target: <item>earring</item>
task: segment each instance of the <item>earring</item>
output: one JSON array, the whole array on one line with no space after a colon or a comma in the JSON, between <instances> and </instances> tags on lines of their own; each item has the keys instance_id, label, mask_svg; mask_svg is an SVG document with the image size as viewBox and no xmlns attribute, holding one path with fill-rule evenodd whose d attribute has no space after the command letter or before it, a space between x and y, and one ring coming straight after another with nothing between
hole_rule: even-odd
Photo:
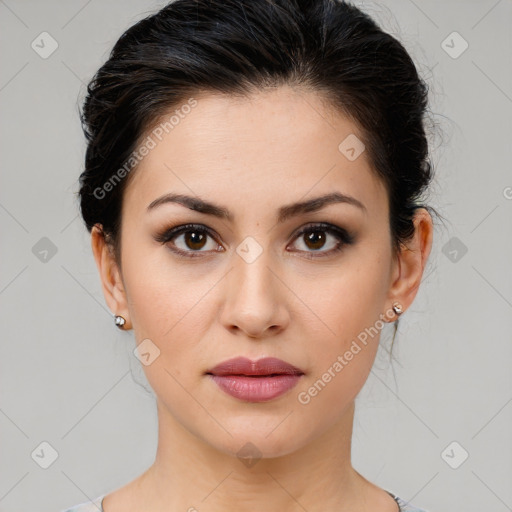
<instances>
[{"instance_id":1,"label":"earring","mask_svg":"<svg viewBox=\"0 0 512 512\"><path fill-rule=\"evenodd\" d=\"M397 316L401 315L403 312L401 304L397 302L395 302L392 307L393 309L393 310Z\"/></svg>"},{"instance_id":2,"label":"earring","mask_svg":"<svg viewBox=\"0 0 512 512\"><path fill-rule=\"evenodd\" d=\"M121 316L117 315L114 316L115 321L115 325L121 329L123 329L124 326L126 322L125 318Z\"/></svg>"}]
</instances>

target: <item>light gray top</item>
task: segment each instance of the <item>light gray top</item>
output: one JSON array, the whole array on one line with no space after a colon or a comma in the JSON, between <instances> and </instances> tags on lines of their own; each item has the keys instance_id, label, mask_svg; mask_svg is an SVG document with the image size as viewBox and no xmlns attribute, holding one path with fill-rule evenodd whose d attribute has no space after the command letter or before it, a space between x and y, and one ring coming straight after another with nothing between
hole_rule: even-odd
<instances>
[{"instance_id":1,"label":"light gray top","mask_svg":"<svg viewBox=\"0 0 512 512\"><path fill-rule=\"evenodd\" d=\"M81 503L60 512L104 512L102 505L103 500L106 495L102 495L91 501ZM427 510L419 508L405 501L389 491L385 491L394 498L397 503L399 507L400 512L428 512Z\"/></svg>"}]
</instances>

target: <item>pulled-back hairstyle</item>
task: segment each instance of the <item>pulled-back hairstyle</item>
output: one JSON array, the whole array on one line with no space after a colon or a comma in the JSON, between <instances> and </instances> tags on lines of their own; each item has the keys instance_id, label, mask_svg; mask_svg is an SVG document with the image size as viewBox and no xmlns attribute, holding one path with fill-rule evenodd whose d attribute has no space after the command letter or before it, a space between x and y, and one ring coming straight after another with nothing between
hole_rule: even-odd
<instances>
[{"instance_id":1,"label":"pulled-back hairstyle","mask_svg":"<svg viewBox=\"0 0 512 512\"><path fill-rule=\"evenodd\" d=\"M136 169L136 164L127 172L126 166L143 137L162 117L202 92L219 92L231 95L245 95L269 87L288 85L318 92L333 108L346 116L358 126L373 170L385 185L388 193L392 242L395 251L414 234L413 214L420 205L435 213L435 209L419 203L432 177L424 119L427 109L428 87L419 76L411 57L399 41L381 29L369 16L350 3L336 0L175 0L156 13L132 25L117 41L108 59L97 72L88 86L81 119L88 144L85 159L85 168L80 177L79 197L82 216L89 232L96 223L101 224L104 235L120 263L120 228L123 191ZM124 176L113 184L112 176Z\"/></svg>"}]
</instances>

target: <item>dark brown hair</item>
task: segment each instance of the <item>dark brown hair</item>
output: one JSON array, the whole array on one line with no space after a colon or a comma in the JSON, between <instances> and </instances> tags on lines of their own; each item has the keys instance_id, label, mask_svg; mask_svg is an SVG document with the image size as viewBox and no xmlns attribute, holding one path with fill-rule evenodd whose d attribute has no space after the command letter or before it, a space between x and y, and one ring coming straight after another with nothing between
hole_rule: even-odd
<instances>
[{"instance_id":1,"label":"dark brown hair","mask_svg":"<svg viewBox=\"0 0 512 512\"><path fill-rule=\"evenodd\" d=\"M81 118L87 144L84 170L80 176L80 208L87 230L99 223L120 264L120 231L123 190L134 171L122 172L123 178L111 186L105 187L131 157L142 137L162 116L200 92L220 92L229 95L247 95L256 90L286 84L316 91L329 101L332 106L357 124L374 170L388 191L392 243L396 250L414 234L413 215L419 206L437 214L434 209L421 203L421 198L433 176L424 124L428 105L428 86L419 76L411 57L399 41L384 31L365 13L347 2L334 0L176 0L132 26L118 39L108 59L97 72L89 84Z\"/></svg>"}]
</instances>

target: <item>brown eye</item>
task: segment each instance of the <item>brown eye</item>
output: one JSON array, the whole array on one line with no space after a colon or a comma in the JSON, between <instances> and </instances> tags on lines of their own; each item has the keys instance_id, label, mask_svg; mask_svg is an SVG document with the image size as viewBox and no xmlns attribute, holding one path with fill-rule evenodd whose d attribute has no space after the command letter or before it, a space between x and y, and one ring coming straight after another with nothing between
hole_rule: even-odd
<instances>
[{"instance_id":1,"label":"brown eye","mask_svg":"<svg viewBox=\"0 0 512 512\"><path fill-rule=\"evenodd\" d=\"M215 238L208 228L199 225L189 224L169 229L155 237L155 241L168 245L171 250L177 254L189 257L201 256L203 252L218 251L220 246L215 242ZM211 246L207 247L209 237L212 241ZM207 250L203 250L206 246Z\"/></svg>"},{"instance_id":2,"label":"brown eye","mask_svg":"<svg viewBox=\"0 0 512 512\"><path fill-rule=\"evenodd\" d=\"M214 234L205 226L193 224L188 224L169 229L155 236L157 242L168 245L169 249L181 256L190 257L196 257L201 256L212 251L221 252L223 247L217 242ZM314 225L310 225L303 229L296 235L294 240L302 242L303 247L292 251L302 253L307 258L313 258L329 256L341 250L354 242L355 236L344 229L328 223L319 223ZM212 242L208 248L208 237Z\"/></svg>"},{"instance_id":3,"label":"brown eye","mask_svg":"<svg viewBox=\"0 0 512 512\"><path fill-rule=\"evenodd\" d=\"M325 243L326 239L325 232L319 230L309 232L309 233L304 236L305 243L307 247L316 250L321 249Z\"/></svg>"},{"instance_id":4,"label":"brown eye","mask_svg":"<svg viewBox=\"0 0 512 512\"><path fill-rule=\"evenodd\" d=\"M341 250L344 246L352 244L356 240L354 236L343 229L327 223L319 223L314 225L310 225L300 231L296 236L296 240L302 242L303 248L293 252L302 252L308 258L312 258L328 256ZM327 250L320 250L326 247L327 245Z\"/></svg>"},{"instance_id":5,"label":"brown eye","mask_svg":"<svg viewBox=\"0 0 512 512\"><path fill-rule=\"evenodd\" d=\"M203 248L206 242L208 235L202 232L198 231L187 231L184 235L184 241L186 246L191 249L196 250Z\"/></svg>"}]
</instances>

